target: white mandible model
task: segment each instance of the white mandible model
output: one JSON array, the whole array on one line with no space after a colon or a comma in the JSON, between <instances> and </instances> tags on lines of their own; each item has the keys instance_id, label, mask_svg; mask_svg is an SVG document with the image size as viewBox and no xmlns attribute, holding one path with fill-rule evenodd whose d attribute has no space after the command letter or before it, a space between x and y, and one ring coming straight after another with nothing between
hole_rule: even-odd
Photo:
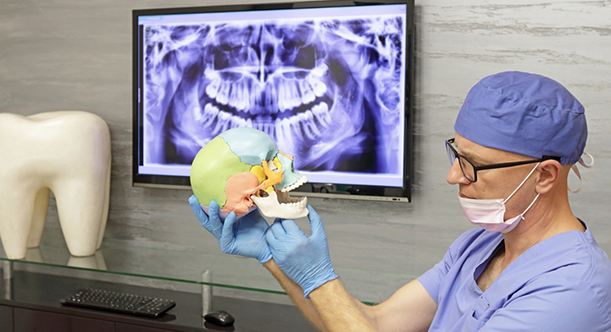
<instances>
[{"instance_id":1,"label":"white mandible model","mask_svg":"<svg viewBox=\"0 0 611 332\"><path fill-rule=\"evenodd\" d=\"M49 191L53 192L56 200L60 223L68 249L73 256L91 256L100 247L106 225L109 201L111 158L110 133L106 122L95 114L79 111L55 111L26 116L8 113L0 113L0 237L8 259L20 259L25 257L27 248L34 248L40 245L49 203Z\"/></svg>"}]
</instances>

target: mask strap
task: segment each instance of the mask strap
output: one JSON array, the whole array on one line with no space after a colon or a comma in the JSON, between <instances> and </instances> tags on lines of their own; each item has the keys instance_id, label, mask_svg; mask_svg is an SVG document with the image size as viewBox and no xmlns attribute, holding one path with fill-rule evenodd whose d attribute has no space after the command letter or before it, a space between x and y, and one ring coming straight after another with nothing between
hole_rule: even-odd
<instances>
[{"instance_id":1,"label":"mask strap","mask_svg":"<svg viewBox=\"0 0 611 332\"><path fill-rule=\"evenodd\" d=\"M521 220L525 220L524 215L534 204L537 200L540 195L539 193L538 193L534 200L531 203L521 215L520 213L520 216Z\"/></svg>"},{"instance_id":2,"label":"mask strap","mask_svg":"<svg viewBox=\"0 0 611 332\"><path fill-rule=\"evenodd\" d=\"M582 190L583 184L583 183L577 164L575 164L571 166L571 168L580 180L580 185L578 189L574 190L573 190L567 185L568 190L573 193L577 193ZM583 155L587 155L590 159L592 161L588 164L586 164L583 158L584 157L580 157L578 163L582 165L583 167L588 168L592 168L594 165L594 159L592 155L587 152L584 151Z\"/></svg>"},{"instance_id":3,"label":"mask strap","mask_svg":"<svg viewBox=\"0 0 611 332\"><path fill-rule=\"evenodd\" d=\"M522 182L503 202L504 205L514 194L515 194L528 179L536 169L540 163L540 162L535 165L535 166L530 172L528 175Z\"/></svg>"}]
</instances>

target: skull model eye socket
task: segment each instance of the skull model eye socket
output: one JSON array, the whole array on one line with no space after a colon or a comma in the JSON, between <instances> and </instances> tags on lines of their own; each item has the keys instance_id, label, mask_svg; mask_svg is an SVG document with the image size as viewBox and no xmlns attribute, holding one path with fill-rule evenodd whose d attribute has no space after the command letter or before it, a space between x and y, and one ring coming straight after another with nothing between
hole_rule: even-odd
<instances>
[{"instance_id":1,"label":"skull model eye socket","mask_svg":"<svg viewBox=\"0 0 611 332\"><path fill-rule=\"evenodd\" d=\"M276 169L281 170L283 170L283 166L279 159L277 158L279 157L274 157L274 159L272 161L276 168Z\"/></svg>"},{"instance_id":2,"label":"skull model eye socket","mask_svg":"<svg viewBox=\"0 0 611 332\"><path fill-rule=\"evenodd\" d=\"M276 170L277 168L274 162L272 161L268 161L267 164L268 164L268 168L272 171Z\"/></svg>"}]
</instances>

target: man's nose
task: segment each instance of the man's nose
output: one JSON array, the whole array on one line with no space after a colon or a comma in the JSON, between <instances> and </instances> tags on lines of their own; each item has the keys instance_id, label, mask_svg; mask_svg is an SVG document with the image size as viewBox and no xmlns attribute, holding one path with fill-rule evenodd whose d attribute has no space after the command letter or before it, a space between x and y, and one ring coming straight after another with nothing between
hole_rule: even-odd
<instances>
[{"instance_id":1,"label":"man's nose","mask_svg":"<svg viewBox=\"0 0 611 332\"><path fill-rule=\"evenodd\" d=\"M470 182L464 175L461 169L459 164L458 159L455 159L454 162L447 175L447 182L450 184L469 184Z\"/></svg>"}]
</instances>

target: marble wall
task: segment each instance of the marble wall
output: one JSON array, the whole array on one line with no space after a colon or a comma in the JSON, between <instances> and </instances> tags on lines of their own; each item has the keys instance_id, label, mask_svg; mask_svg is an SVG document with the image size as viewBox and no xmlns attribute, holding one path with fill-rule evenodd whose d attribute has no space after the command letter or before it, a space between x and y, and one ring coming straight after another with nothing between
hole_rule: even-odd
<instances>
[{"instance_id":1,"label":"marble wall","mask_svg":"<svg viewBox=\"0 0 611 332\"><path fill-rule=\"evenodd\" d=\"M465 219L456 198L457 188L446 183L445 176L449 166L442 141L453 135L453 121L466 93L483 76L506 70L530 71L552 77L570 89L585 105L590 134L587 149L597 159L594 169L582 171L584 188L581 193L569 195L575 214L587 222L601 246L611 254L611 224L608 220L611 179L611 112L611 1L565 0L552 1L496 0L416 0L416 42L415 148L413 201L409 204L315 199L309 200L324 219L333 263L349 290L362 301L382 301L402 285L415 278L439 261L455 237L472 226ZM132 9L215 4L221 4L218 0L137 1L5 0L0 3L0 111L27 115L45 111L77 109L96 113L106 120L111 130L113 156L110 213L103 249L108 269L194 280L202 270L213 270L216 282L265 289L280 290L271 276L253 260L226 256L221 253L215 240L200 227L187 204L190 191L140 188L132 187L131 13ZM56 209L51 205L44 236L61 239Z\"/></svg>"}]
</instances>

